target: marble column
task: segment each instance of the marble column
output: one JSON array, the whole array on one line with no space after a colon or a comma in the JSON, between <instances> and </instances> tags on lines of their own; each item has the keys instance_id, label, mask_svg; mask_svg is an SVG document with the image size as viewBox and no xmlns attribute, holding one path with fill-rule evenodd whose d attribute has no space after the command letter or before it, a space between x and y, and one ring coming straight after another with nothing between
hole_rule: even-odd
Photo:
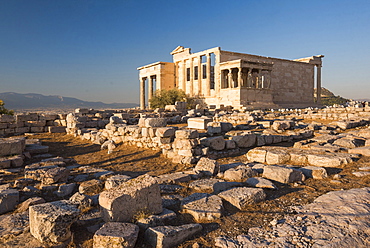
<instances>
[{"instance_id":1,"label":"marble column","mask_svg":"<svg viewBox=\"0 0 370 248\"><path fill-rule=\"evenodd\" d=\"M189 89L190 93L189 91L190 96L193 96L193 91L194 77L194 73L193 58L190 58L190 80L189 84L191 85L189 85L190 91Z\"/></svg>"},{"instance_id":2,"label":"marble column","mask_svg":"<svg viewBox=\"0 0 370 248\"><path fill-rule=\"evenodd\" d=\"M262 82L261 69L258 69L258 74L256 82L256 88L261 88L262 84L261 86Z\"/></svg>"},{"instance_id":3,"label":"marble column","mask_svg":"<svg viewBox=\"0 0 370 248\"><path fill-rule=\"evenodd\" d=\"M195 95L201 95L203 94L202 89L203 91L202 86L202 76L201 71L202 73L201 66L202 66L201 63L201 56L198 56L198 92L195 93Z\"/></svg>"},{"instance_id":4,"label":"marble column","mask_svg":"<svg viewBox=\"0 0 370 248\"><path fill-rule=\"evenodd\" d=\"M182 64L182 73L183 71L182 80L182 85L181 87L184 92L186 92L186 87L187 77L186 64L186 60L184 60Z\"/></svg>"},{"instance_id":5,"label":"marble column","mask_svg":"<svg viewBox=\"0 0 370 248\"><path fill-rule=\"evenodd\" d=\"M179 70L179 63L177 63L179 62L175 63L175 83L174 87L177 88L179 88L180 87L179 82L179 73L180 75Z\"/></svg>"},{"instance_id":6,"label":"marble column","mask_svg":"<svg viewBox=\"0 0 370 248\"><path fill-rule=\"evenodd\" d=\"M153 78L152 76L148 76L148 105L150 109L150 100L153 96Z\"/></svg>"},{"instance_id":7,"label":"marble column","mask_svg":"<svg viewBox=\"0 0 370 248\"><path fill-rule=\"evenodd\" d=\"M207 56L207 60L206 67L207 68L206 75L206 85L205 90L206 96L210 96L210 92L211 76L211 55L209 54L205 55Z\"/></svg>"},{"instance_id":8,"label":"marble column","mask_svg":"<svg viewBox=\"0 0 370 248\"><path fill-rule=\"evenodd\" d=\"M316 90L317 88L316 94L317 92L316 97L316 102L317 104L321 104L321 67L322 67L321 65L317 65L316 68L317 68L316 81Z\"/></svg>"},{"instance_id":9,"label":"marble column","mask_svg":"<svg viewBox=\"0 0 370 248\"><path fill-rule=\"evenodd\" d=\"M145 109L145 83L146 77L142 77L144 78L141 78L140 83L140 107L141 109Z\"/></svg>"}]
</instances>

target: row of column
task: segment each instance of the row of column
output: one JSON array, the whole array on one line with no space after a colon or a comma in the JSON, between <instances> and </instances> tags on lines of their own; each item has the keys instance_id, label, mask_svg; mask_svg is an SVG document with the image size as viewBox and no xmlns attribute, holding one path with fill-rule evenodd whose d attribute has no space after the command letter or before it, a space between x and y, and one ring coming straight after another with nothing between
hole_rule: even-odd
<instances>
[{"instance_id":1,"label":"row of column","mask_svg":"<svg viewBox=\"0 0 370 248\"><path fill-rule=\"evenodd\" d=\"M146 99L145 94L145 84L148 78L148 104L150 108L150 104L149 100L153 97L154 93L155 90L153 86L154 84L154 80L156 77L156 75L151 75L153 76L142 77L140 81L140 107L141 109L145 109L145 103Z\"/></svg>"},{"instance_id":2,"label":"row of column","mask_svg":"<svg viewBox=\"0 0 370 248\"><path fill-rule=\"evenodd\" d=\"M226 69L221 71L221 88L238 88L242 87L257 88L270 88L271 70L267 70L248 68L244 68L240 67L238 68L234 68ZM233 72L238 69L237 75ZM262 75L262 72L265 72L265 75Z\"/></svg>"},{"instance_id":3,"label":"row of column","mask_svg":"<svg viewBox=\"0 0 370 248\"><path fill-rule=\"evenodd\" d=\"M177 82L176 85L178 85L180 89L184 90L185 92L192 96L202 94L205 96L210 96L211 74L211 54L205 54L207 55L198 56L198 62L195 66L193 62L194 58L189 58L189 66L187 66L187 59L180 61L176 62L176 70L182 79L180 85L180 78L178 77L176 78ZM206 61L205 66L206 64L205 84L203 89L202 85L203 73L203 69L204 63L202 64L201 56L206 56ZM194 81L198 81L199 92L194 92ZM195 73L194 69L197 65L197 74L198 76L196 80L194 77ZM186 86L189 82L189 92L186 91ZM188 78L188 68L189 70L189 81ZM181 72L179 70L181 64Z\"/></svg>"}]
</instances>

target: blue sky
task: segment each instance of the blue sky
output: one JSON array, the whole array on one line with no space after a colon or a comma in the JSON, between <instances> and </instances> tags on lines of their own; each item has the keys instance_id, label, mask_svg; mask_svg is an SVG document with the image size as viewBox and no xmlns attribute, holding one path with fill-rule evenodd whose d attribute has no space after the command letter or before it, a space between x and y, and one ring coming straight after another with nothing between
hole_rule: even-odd
<instances>
[{"instance_id":1,"label":"blue sky","mask_svg":"<svg viewBox=\"0 0 370 248\"><path fill-rule=\"evenodd\" d=\"M89 101L118 102L139 102L139 84L137 67L157 61L173 61L170 52L179 45L190 48L195 52L218 46L224 50L282 58L292 59L321 54L325 55L323 61L322 84L336 94L349 98L370 98L370 1L312 0L308 1L286 0L233 0L229 1L209 0L157 0L153 1L133 0L0 0L0 92L36 93L74 97Z\"/></svg>"}]
</instances>

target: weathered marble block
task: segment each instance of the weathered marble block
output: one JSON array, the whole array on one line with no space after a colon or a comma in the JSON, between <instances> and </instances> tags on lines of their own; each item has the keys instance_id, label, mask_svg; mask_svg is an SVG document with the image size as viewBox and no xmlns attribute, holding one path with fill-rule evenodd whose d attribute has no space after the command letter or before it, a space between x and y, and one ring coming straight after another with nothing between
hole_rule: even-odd
<instances>
[{"instance_id":1,"label":"weathered marble block","mask_svg":"<svg viewBox=\"0 0 370 248\"><path fill-rule=\"evenodd\" d=\"M187 122L188 124L188 128L201 129L207 129L207 124L210 122L212 122L212 118L206 118L201 117L197 118L189 118Z\"/></svg>"},{"instance_id":2,"label":"weathered marble block","mask_svg":"<svg viewBox=\"0 0 370 248\"><path fill-rule=\"evenodd\" d=\"M246 134L244 135L233 136L232 139L232 140L236 142L237 146L243 148L251 147L256 145L256 135L254 134Z\"/></svg>"},{"instance_id":3,"label":"weathered marble block","mask_svg":"<svg viewBox=\"0 0 370 248\"><path fill-rule=\"evenodd\" d=\"M12 155L18 155L22 154L25 148L25 138L0 138L0 157Z\"/></svg>"},{"instance_id":4,"label":"weathered marble block","mask_svg":"<svg viewBox=\"0 0 370 248\"><path fill-rule=\"evenodd\" d=\"M250 150L249 150L246 155L249 161L257 162L261 163L265 163L266 162L266 158L267 150L262 148L255 148Z\"/></svg>"},{"instance_id":5,"label":"weathered marble block","mask_svg":"<svg viewBox=\"0 0 370 248\"><path fill-rule=\"evenodd\" d=\"M1 214L14 210L19 201L19 193L17 190L13 189L2 189L4 190L0 190L0 214Z\"/></svg>"},{"instance_id":6,"label":"weathered marble block","mask_svg":"<svg viewBox=\"0 0 370 248\"><path fill-rule=\"evenodd\" d=\"M77 206L69 201L63 200L62 201L58 201L30 206L29 211L30 231L33 236L40 241L47 244L60 244L68 241L71 237L70 226L76 221L80 211Z\"/></svg>"},{"instance_id":7,"label":"weathered marble block","mask_svg":"<svg viewBox=\"0 0 370 248\"><path fill-rule=\"evenodd\" d=\"M116 187L125 182L131 179L131 177L126 175L116 175L109 177L105 182L105 189L109 190L110 189Z\"/></svg>"},{"instance_id":8,"label":"weathered marble block","mask_svg":"<svg viewBox=\"0 0 370 248\"><path fill-rule=\"evenodd\" d=\"M302 172L299 170L291 168L289 168L281 166L275 166L269 165L271 166L265 166L264 169L263 173L263 177L280 182L281 183L290 183L304 180L304 176Z\"/></svg>"},{"instance_id":9,"label":"weathered marble block","mask_svg":"<svg viewBox=\"0 0 370 248\"><path fill-rule=\"evenodd\" d=\"M220 218L222 216L223 206L222 199L216 195L212 195L205 193L195 193L182 200L181 204L182 212L192 215L195 220L199 222L206 221L213 221Z\"/></svg>"},{"instance_id":10,"label":"weathered marble block","mask_svg":"<svg viewBox=\"0 0 370 248\"><path fill-rule=\"evenodd\" d=\"M255 176L257 173L251 168L245 165L241 165L234 168L229 169L224 172L224 176L222 177L226 180L231 181L239 181Z\"/></svg>"},{"instance_id":11,"label":"weathered marble block","mask_svg":"<svg viewBox=\"0 0 370 248\"><path fill-rule=\"evenodd\" d=\"M261 177L251 177L253 178L248 178L246 181L247 184L253 187L259 188L276 189L278 188L269 180Z\"/></svg>"},{"instance_id":12,"label":"weathered marble block","mask_svg":"<svg viewBox=\"0 0 370 248\"><path fill-rule=\"evenodd\" d=\"M321 179L326 178L328 177L326 169L322 167L312 166L305 166L307 167L300 168L300 169L307 179L308 178Z\"/></svg>"},{"instance_id":13,"label":"weathered marble block","mask_svg":"<svg viewBox=\"0 0 370 248\"><path fill-rule=\"evenodd\" d=\"M114 248L131 248L135 247L135 246L139 232L139 228L137 225L129 223L113 222L108 222L103 225L94 235L93 240L93 248L105 248L109 247Z\"/></svg>"},{"instance_id":14,"label":"weathered marble block","mask_svg":"<svg viewBox=\"0 0 370 248\"><path fill-rule=\"evenodd\" d=\"M175 224L175 221L177 217L176 213L174 211L167 209L163 209L163 211L161 214L157 215L151 215L147 217L138 219L137 221L137 225L138 225L140 229L145 230L150 227L153 227L166 225Z\"/></svg>"},{"instance_id":15,"label":"weathered marble block","mask_svg":"<svg viewBox=\"0 0 370 248\"><path fill-rule=\"evenodd\" d=\"M232 205L239 209L242 209L251 204L263 201L266 197L266 195L263 190L264 189L257 188L237 187L238 188L233 188L222 192L218 194L218 196L230 203Z\"/></svg>"},{"instance_id":16,"label":"weathered marble block","mask_svg":"<svg viewBox=\"0 0 370 248\"><path fill-rule=\"evenodd\" d=\"M175 137L179 139L194 139L199 137L199 135L198 131L194 130L176 130L175 133Z\"/></svg>"},{"instance_id":17,"label":"weathered marble block","mask_svg":"<svg viewBox=\"0 0 370 248\"><path fill-rule=\"evenodd\" d=\"M156 179L148 175L144 175L123 183L115 188L102 192L99 197L99 202L101 209L103 219L107 222L114 221L125 222L132 221L133 217L141 211L145 211L154 214L158 214L162 212L162 202L159 185L157 184Z\"/></svg>"},{"instance_id":18,"label":"weathered marble block","mask_svg":"<svg viewBox=\"0 0 370 248\"><path fill-rule=\"evenodd\" d=\"M217 174L219 172L220 168L220 167L217 161L208 158L202 157L198 162L194 169L194 171L198 173L202 173L207 176L213 176Z\"/></svg>"},{"instance_id":19,"label":"weathered marble block","mask_svg":"<svg viewBox=\"0 0 370 248\"><path fill-rule=\"evenodd\" d=\"M189 239L193 235L202 230L202 226L199 224L188 224L180 226L163 226L148 228L145 234L145 238L146 242L150 244L153 247L159 248L159 247L163 248L167 248L174 247Z\"/></svg>"},{"instance_id":20,"label":"weathered marble block","mask_svg":"<svg viewBox=\"0 0 370 248\"><path fill-rule=\"evenodd\" d=\"M200 140L200 144L205 145L203 146L209 147L215 150L222 150L224 149L226 144L224 138L222 136L219 136L215 137L205 138Z\"/></svg>"}]
</instances>

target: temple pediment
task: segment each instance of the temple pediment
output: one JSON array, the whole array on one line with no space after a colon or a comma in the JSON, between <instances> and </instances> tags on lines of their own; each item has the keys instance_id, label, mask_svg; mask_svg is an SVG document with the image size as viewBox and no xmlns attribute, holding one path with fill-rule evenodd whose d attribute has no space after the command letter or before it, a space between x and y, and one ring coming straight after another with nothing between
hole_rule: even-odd
<instances>
[{"instance_id":1,"label":"temple pediment","mask_svg":"<svg viewBox=\"0 0 370 248\"><path fill-rule=\"evenodd\" d=\"M170 54L172 55L180 53L187 52L190 54L190 48L185 48L182 46L177 46Z\"/></svg>"}]
</instances>

